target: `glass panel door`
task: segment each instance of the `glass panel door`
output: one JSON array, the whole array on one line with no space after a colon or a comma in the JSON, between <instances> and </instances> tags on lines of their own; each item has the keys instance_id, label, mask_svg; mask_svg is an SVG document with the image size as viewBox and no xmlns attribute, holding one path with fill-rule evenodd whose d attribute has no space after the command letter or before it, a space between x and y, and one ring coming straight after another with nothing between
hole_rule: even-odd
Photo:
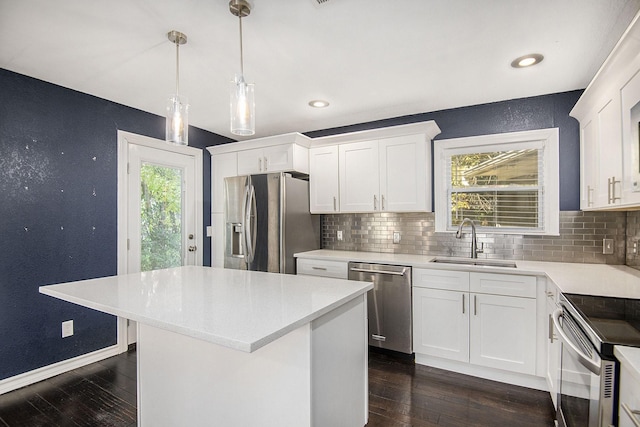
<instances>
[{"instance_id":1,"label":"glass panel door","mask_svg":"<svg viewBox=\"0 0 640 427\"><path fill-rule=\"evenodd\" d=\"M181 266L183 262L183 217L182 213L184 204L183 195L183 172L180 168L157 165L144 162L140 168L140 270L144 271Z\"/></svg>"}]
</instances>

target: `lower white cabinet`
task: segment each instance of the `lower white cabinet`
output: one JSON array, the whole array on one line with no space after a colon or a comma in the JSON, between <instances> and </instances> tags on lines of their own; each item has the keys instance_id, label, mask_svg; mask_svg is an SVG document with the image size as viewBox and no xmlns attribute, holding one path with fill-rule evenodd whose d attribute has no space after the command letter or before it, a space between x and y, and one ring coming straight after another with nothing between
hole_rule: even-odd
<instances>
[{"instance_id":1,"label":"lower white cabinet","mask_svg":"<svg viewBox=\"0 0 640 427\"><path fill-rule=\"evenodd\" d=\"M621 358L617 352L616 354L621 361L620 368L619 410L619 427L634 427L640 425L640 373L637 369L637 365L635 366L625 357ZM638 350L634 349L627 349L625 355L634 357L633 353L637 354ZM637 355L633 359L640 360Z\"/></svg>"},{"instance_id":2,"label":"lower white cabinet","mask_svg":"<svg viewBox=\"0 0 640 427\"><path fill-rule=\"evenodd\" d=\"M555 332L552 315L554 311L558 308L557 301L559 291L555 285L551 282L547 280L546 291L546 303L547 325L547 352L546 375L547 385L554 405L557 409L557 400L559 389L559 376L561 352L562 350L561 342Z\"/></svg>"},{"instance_id":3,"label":"lower white cabinet","mask_svg":"<svg viewBox=\"0 0 640 427\"><path fill-rule=\"evenodd\" d=\"M471 293L471 298L469 360L472 364L527 374L535 375L536 339L536 300L531 298Z\"/></svg>"},{"instance_id":4,"label":"lower white cabinet","mask_svg":"<svg viewBox=\"0 0 640 427\"><path fill-rule=\"evenodd\" d=\"M468 293L455 291L414 287L413 292L413 346L415 352L465 362L469 362L469 302Z\"/></svg>"},{"instance_id":5,"label":"lower white cabinet","mask_svg":"<svg viewBox=\"0 0 640 427\"><path fill-rule=\"evenodd\" d=\"M420 354L531 375L536 374L536 277L515 275L419 269L414 269L415 275L421 279L413 282L413 310L414 352ZM504 287L504 295L476 292L479 283L482 289L491 289L493 293Z\"/></svg>"},{"instance_id":6,"label":"lower white cabinet","mask_svg":"<svg viewBox=\"0 0 640 427\"><path fill-rule=\"evenodd\" d=\"M316 259L298 258L296 261L296 274L301 275L306 275L335 278L344 279L348 279L348 262L331 260Z\"/></svg>"}]
</instances>

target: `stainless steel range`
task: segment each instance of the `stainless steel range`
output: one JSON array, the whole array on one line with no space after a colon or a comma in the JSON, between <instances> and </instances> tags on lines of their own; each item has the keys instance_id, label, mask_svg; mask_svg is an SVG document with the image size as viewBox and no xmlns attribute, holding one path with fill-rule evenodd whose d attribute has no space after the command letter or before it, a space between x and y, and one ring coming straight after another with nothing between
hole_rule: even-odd
<instances>
[{"instance_id":1,"label":"stainless steel range","mask_svg":"<svg viewBox=\"0 0 640 427\"><path fill-rule=\"evenodd\" d=\"M613 353L615 344L640 347L640 300L571 294L562 294L559 301L560 307L554 314L554 323L562 342L562 354L559 381L560 386L557 417L558 424L563 427L606 427L618 425L618 400L619 364Z\"/></svg>"}]
</instances>

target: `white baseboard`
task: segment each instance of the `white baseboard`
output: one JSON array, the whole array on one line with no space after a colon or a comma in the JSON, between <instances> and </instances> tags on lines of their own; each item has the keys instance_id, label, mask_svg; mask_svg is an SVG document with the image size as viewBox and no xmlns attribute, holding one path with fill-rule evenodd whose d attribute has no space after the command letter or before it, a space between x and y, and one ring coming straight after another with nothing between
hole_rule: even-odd
<instances>
[{"instance_id":1,"label":"white baseboard","mask_svg":"<svg viewBox=\"0 0 640 427\"><path fill-rule=\"evenodd\" d=\"M468 375L495 381L544 391L548 391L548 387L546 382L546 378L514 372L504 371L498 369L473 365L468 363L454 361L426 355L415 353L415 363Z\"/></svg>"},{"instance_id":2,"label":"white baseboard","mask_svg":"<svg viewBox=\"0 0 640 427\"><path fill-rule=\"evenodd\" d=\"M0 395L20 388L52 377L89 364L114 356L121 353L119 345L114 345L109 347L59 362L36 369L31 371L1 380L0 381Z\"/></svg>"}]
</instances>

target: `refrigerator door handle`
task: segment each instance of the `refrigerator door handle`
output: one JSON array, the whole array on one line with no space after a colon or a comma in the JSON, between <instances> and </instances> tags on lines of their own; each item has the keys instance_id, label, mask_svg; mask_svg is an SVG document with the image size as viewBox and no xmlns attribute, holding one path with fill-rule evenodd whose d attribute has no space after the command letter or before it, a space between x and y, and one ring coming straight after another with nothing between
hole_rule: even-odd
<instances>
[{"instance_id":1,"label":"refrigerator door handle","mask_svg":"<svg viewBox=\"0 0 640 427\"><path fill-rule=\"evenodd\" d=\"M241 239L244 246L244 259L245 263L249 264L250 251L248 246L247 231L248 226L247 219L247 211L249 202L250 184L247 184L245 187L243 197L241 216L242 220L241 229L242 234Z\"/></svg>"},{"instance_id":2,"label":"refrigerator door handle","mask_svg":"<svg viewBox=\"0 0 640 427\"><path fill-rule=\"evenodd\" d=\"M249 185L247 188L246 198L246 202L244 210L244 218L245 226L244 226L246 254L246 261L249 265L253 260L255 255L256 233L256 206L255 189L253 185Z\"/></svg>"}]
</instances>

